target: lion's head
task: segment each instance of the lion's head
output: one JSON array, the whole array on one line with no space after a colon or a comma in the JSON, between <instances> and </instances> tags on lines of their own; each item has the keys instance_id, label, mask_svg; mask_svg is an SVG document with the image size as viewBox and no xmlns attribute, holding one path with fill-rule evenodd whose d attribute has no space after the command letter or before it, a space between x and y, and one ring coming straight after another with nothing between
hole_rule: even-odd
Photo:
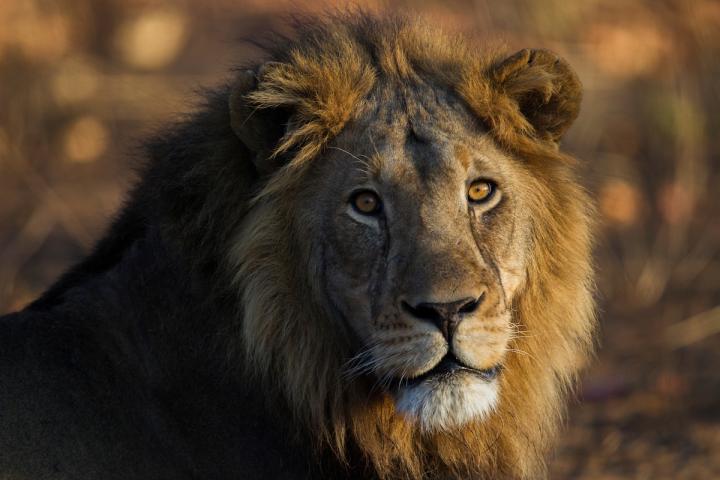
<instances>
[{"instance_id":1,"label":"lion's head","mask_svg":"<svg viewBox=\"0 0 720 480\"><path fill-rule=\"evenodd\" d=\"M268 62L239 73L230 100L233 127L260 172L258 192L232 242L231 259L243 305L242 332L247 367L290 404L301 431L310 432L343 459L349 443L356 446L380 475L420 475L431 470L441 475L535 475L541 468L543 454L564 406L564 396L588 352L593 325L589 229L590 201L574 179L572 161L558 151L558 141L577 115L581 92L580 83L565 61L546 51L524 50L512 56L471 46L418 22L396 19L384 21L363 17L336 18L300 29L297 42L270 47Z\"/></svg>"}]
</instances>

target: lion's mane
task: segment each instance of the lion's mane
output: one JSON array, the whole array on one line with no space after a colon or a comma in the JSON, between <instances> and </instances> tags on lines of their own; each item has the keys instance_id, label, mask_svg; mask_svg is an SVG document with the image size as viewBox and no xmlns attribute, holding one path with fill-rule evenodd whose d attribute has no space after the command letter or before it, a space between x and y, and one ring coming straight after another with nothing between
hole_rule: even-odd
<instances>
[{"instance_id":1,"label":"lion's mane","mask_svg":"<svg viewBox=\"0 0 720 480\"><path fill-rule=\"evenodd\" d=\"M539 68L527 70L522 77L507 79L492 70L506 55L502 49L483 50L420 22L397 19L380 21L368 16L333 17L319 24L300 26L296 42L277 42L267 49L270 61L262 71L261 87L244 98L255 109L287 108L295 112L297 128L284 135L273 155L289 158L253 200L253 207L232 247L231 262L236 270L235 281L242 293L241 346L250 371L264 379L264 386L288 401L300 430L319 433L317 448L331 448L342 461L356 448L381 476L418 478L430 472L447 476L530 477L543 473L545 455L565 410L566 398L591 349L594 323L592 268L590 259L592 203L575 179L574 160L560 153L550 140L534 130L515 98L527 91L540 91L549 98L567 87ZM343 358L347 358L347 334L326 315L327 294L315 282L323 266L303 263L309 252L295 252L290 224L295 216L292 195L306 178L307 167L351 118L379 76L401 83L418 74L453 89L486 124L498 144L521 160L537 180L535 187L532 247L525 285L514 306L514 320L524 333L513 340L502 381L499 408L489 418L456 431L424 436L395 412L391 399L383 395L367 396L359 385L347 385L342 376Z\"/></svg>"}]
</instances>

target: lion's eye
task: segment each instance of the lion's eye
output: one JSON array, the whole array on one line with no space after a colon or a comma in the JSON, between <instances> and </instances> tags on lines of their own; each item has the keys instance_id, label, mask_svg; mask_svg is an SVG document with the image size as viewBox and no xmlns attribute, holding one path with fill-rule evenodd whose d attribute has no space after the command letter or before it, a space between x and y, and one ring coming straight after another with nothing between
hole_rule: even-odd
<instances>
[{"instance_id":1,"label":"lion's eye","mask_svg":"<svg viewBox=\"0 0 720 480\"><path fill-rule=\"evenodd\" d=\"M490 199L493 195L495 191L495 184L489 181L485 180L475 180L470 186L467 193L468 199L472 202L479 203L484 202Z\"/></svg>"},{"instance_id":2,"label":"lion's eye","mask_svg":"<svg viewBox=\"0 0 720 480\"><path fill-rule=\"evenodd\" d=\"M381 205L381 200L377 194L368 190L364 190L354 194L351 198L351 202L356 211L365 215L371 215L380 211Z\"/></svg>"}]
</instances>

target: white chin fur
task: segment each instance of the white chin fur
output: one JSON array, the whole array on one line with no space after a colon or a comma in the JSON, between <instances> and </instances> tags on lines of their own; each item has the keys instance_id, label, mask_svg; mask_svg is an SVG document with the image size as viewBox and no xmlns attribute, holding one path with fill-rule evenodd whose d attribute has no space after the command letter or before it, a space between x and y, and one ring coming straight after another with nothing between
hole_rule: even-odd
<instances>
[{"instance_id":1,"label":"white chin fur","mask_svg":"<svg viewBox=\"0 0 720 480\"><path fill-rule=\"evenodd\" d=\"M417 421L421 431L428 433L456 428L474 420L482 419L494 409L498 398L498 388L497 381L488 382L472 375L456 375L452 377L431 378L412 386L407 385L400 388L396 400L396 408L407 416Z\"/></svg>"}]
</instances>

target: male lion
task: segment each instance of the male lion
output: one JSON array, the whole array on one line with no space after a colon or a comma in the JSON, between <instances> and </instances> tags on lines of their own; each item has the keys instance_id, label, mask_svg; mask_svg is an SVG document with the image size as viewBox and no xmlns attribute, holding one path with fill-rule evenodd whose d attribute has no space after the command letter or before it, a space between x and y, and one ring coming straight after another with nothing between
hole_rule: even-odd
<instances>
[{"instance_id":1,"label":"male lion","mask_svg":"<svg viewBox=\"0 0 720 480\"><path fill-rule=\"evenodd\" d=\"M544 456L564 410L565 398L590 349L593 322L590 220L592 203L576 181L573 161L558 151L558 142L578 113L582 86L566 62L546 50L524 50L510 56L473 45L413 20L346 15L298 26L297 41L276 41L263 64L238 71L231 85L210 95L205 108L149 145L147 167L114 224L92 253L26 309L0 320L0 477L9 479L346 478L536 478L544 475Z\"/></svg>"}]
</instances>

